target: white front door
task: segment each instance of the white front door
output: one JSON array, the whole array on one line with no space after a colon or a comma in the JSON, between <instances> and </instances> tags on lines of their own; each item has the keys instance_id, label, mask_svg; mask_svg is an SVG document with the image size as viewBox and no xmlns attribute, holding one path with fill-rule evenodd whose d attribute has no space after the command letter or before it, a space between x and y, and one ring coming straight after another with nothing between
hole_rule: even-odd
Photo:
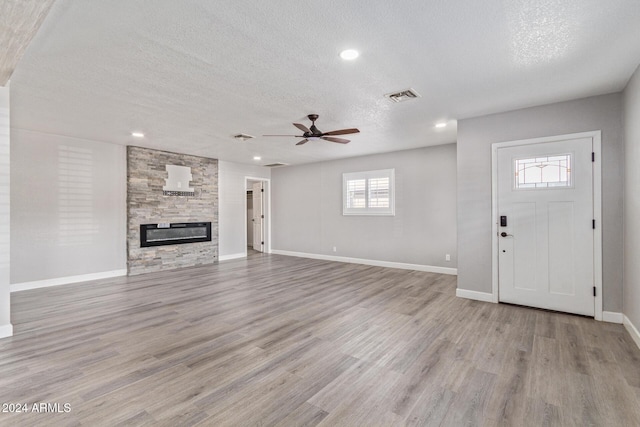
<instances>
[{"instance_id":1,"label":"white front door","mask_svg":"<svg viewBox=\"0 0 640 427\"><path fill-rule=\"evenodd\" d=\"M263 225L264 221L263 184L262 182L252 183L253 211L253 249L257 251L263 252L264 238L264 227Z\"/></svg>"},{"instance_id":2,"label":"white front door","mask_svg":"<svg viewBox=\"0 0 640 427\"><path fill-rule=\"evenodd\" d=\"M594 225L592 139L586 136L556 141L497 148L497 208L499 301L585 315L594 316Z\"/></svg>"}]
</instances>

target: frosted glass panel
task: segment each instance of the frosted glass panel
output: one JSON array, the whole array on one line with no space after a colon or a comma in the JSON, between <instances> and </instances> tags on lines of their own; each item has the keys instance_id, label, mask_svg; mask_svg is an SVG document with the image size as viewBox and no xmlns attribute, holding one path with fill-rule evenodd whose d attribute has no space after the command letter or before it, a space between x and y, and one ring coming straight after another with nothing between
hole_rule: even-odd
<instances>
[{"instance_id":1,"label":"frosted glass panel","mask_svg":"<svg viewBox=\"0 0 640 427\"><path fill-rule=\"evenodd\" d=\"M542 188L558 188L571 187L571 154L563 154L551 156L520 159L514 160L514 188L519 189Z\"/></svg>"}]
</instances>

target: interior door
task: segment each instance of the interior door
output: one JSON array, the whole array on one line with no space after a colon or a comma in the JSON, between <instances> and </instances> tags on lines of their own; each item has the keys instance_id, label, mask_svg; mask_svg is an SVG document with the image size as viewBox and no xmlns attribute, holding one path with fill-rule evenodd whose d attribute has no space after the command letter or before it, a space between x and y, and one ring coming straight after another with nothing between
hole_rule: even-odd
<instances>
[{"instance_id":1,"label":"interior door","mask_svg":"<svg viewBox=\"0 0 640 427\"><path fill-rule=\"evenodd\" d=\"M263 186L262 182L252 183L253 211L253 249L260 252L263 252L264 242L264 207Z\"/></svg>"},{"instance_id":2,"label":"interior door","mask_svg":"<svg viewBox=\"0 0 640 427\"><path fill-rule=\"evenodd\" d=\"M595 310L594 285L593 174L592 151L592 138L577 138L558 141L498 148L497 153L498 195L498 261L499 301L592 316Z\"/></svg>"},{"instance_id":3,"label":"interior door","mask_svg":"<svg viewBox=\"0 0 640 427\"><path fill-rule=\"evenodd\" d=\"M247 239L246 243L247 247L253 247L253 198L252 191L247 191L247 210L246 219Z\"/></svg>"}]
</instances>

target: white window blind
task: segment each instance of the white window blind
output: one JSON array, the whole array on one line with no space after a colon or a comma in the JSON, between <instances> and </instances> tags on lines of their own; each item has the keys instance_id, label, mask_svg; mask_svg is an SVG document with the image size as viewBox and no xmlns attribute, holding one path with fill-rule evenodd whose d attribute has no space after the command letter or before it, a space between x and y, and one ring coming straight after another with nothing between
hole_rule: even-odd
<instances>
[{"instance_id":1,"label":"white window blind","mask_svg":"<svg viewBox=\"0 0 640 427\"><path fill-rule=\"evenodd\" d=\"M355 179L347 181L347 198L346 202L348 208L354 208L358 209L366 207L365 197L366 181L365 179Z\"/></svg>"},{"instance_id":2,"label":"white window blind","mask_svg":"<svg viewBox=\"0 0 640 427\"><path fill-rule=\"evenodd\" d=\"M385 170L345 173L343 175L343 215L394 215L395 211L394 200L394 169L385 169Z\"/></svg>"}]
</instances>

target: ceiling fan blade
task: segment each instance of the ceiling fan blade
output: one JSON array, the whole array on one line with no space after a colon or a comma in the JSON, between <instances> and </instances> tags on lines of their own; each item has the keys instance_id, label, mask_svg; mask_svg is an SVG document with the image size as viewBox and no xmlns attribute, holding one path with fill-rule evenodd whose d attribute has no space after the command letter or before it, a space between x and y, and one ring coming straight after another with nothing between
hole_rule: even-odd
<instances>
[{"instance_id":1,"label":"ceiling fan blade","mask_svg":"<svg viewBox=\"0 0 640 427\"><path fill-rule=\"evenodd\" d=\"M306 143L307 141L308 143L308 139L304 139L295 144L298 145L302 145Z\"/></svg>"},{"instance_id":2,"label":"ceiling fan blade","mask_svg":"<svg viewBox=\"0 0 640 427\"><path fill-rule=\"evenodd\" d=\"M356 128L351 128L347 129L337 130L333 131L324 133L323 135L342 135L355 133L359 133L360 131Z\"/></svg>"},{"instance_id":3,"label":"ceiling fan blade","mask_svg":"<svg viewBox=\"0 0 640 427\"><path fill-rule=\"evenodd\" d=\"M323 136L322 139L332 142L340 143L345 144L350 142L350 140L345 139L341 138L329 137Z\"/></svg>"},{"instance_id":4,"label":"ceiling fan blade","mask_svg":"<svg viewBox=\"0 0 640 427\"><path fill-rule=\"evenodd\" d=\"M268 136L285 137L293 137L300 138L305 136L289 135L261 135L264 136Z\"/></svg>"},{"instance_id":5,"label":"ceiling fan blade","mask_svg":"<svg viewBox=\"0 0 640 427\"><path fill-rule=\"evenodd\" d=\"M294 123L292 124L300 130L306 133L310 133L311 131L305 126L301 124L297 123Z\"/></svg>"}]
</instances>

